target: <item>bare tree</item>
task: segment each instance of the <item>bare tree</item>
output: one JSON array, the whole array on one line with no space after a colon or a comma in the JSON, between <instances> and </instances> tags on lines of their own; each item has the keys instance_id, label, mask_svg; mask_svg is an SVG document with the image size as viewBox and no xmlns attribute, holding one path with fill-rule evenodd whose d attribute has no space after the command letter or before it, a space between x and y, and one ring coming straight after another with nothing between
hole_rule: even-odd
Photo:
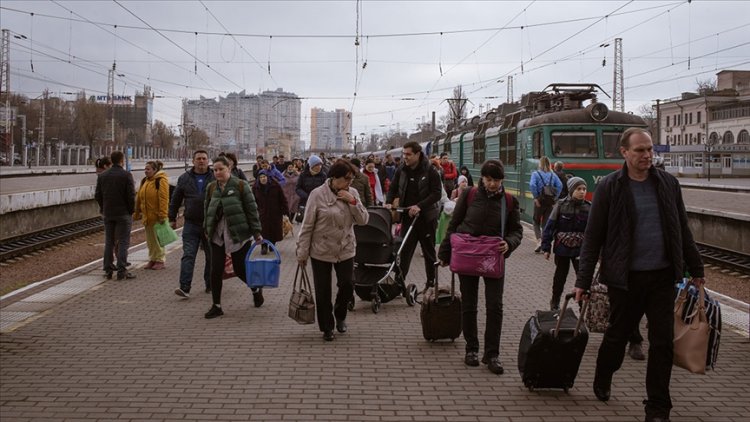
<instances>
[{"instance_id":1,"label":"bare tree","mask_svg":"<svg viewBox=\"0 0 750 422\"><path fill-rule=\"evenodd\" d=\"M649 131L656 136L657 124L655 111L653 107L649 103L645 103L638 106L637 110L637 114L645 121L648 126Z\"/></svg>"},{"instance_id":2,"label":"bare tree","mask_svg":"<svg viewBox=\"0 0 750 422\"><path fill-rule=\"evenodd\" d=\"M189 129L188 135L188 146L190 150L202 149L210 145L210 141L209 137L206 132L199 128Z\"/></svg>"},{"instance_id":3,"label":"bare tree","mask_svg":"<svg viewBox=\"0 0 750 422\"><path fill-rule=\"evenodd\" d=\"M74 103L75 124L81 137L88 143L89 149L89 158L92 158L95 144L98 144L97 140L101 140L107 123L107 113L104 105L97 103L94 99L86 100L85 94L78 97L80 98Z\"/></svg>"},{"instance_id":4,"label":"bare tree","mask_svg":"<svg viewBox=\"0 0 750 422\"><path fill-rule=\"evenodd\" d=\"M156 119L152 127L152 138L153 146L156 147L162 148L166 150L171 150L173 146L175 135L172 129L166 126L163 122Z\"/></svg>"},{"instance_id":5,"label":"bare tree","mask_svg":"<svg viewBox=\"0 0 750 422\"><path fill-rule=\"evenodd\" d=\"M702 95L709 95L718 90L717 85L717 81L710 78L704 79L696 79L696 85L698 93Z\"/></svg>"},{"instance_id":6,"label":"bare tree","mask_svg":"<svg viewBox=\"0 0 750 422\"><path fill-rule=\"evenodd\" d=\"M460 84L454 88L453 92L453 96L447 100L449 105L449 118L451 122L458 122L466 116L466 104L468 100Z\"/></svg>"}]
</instances>

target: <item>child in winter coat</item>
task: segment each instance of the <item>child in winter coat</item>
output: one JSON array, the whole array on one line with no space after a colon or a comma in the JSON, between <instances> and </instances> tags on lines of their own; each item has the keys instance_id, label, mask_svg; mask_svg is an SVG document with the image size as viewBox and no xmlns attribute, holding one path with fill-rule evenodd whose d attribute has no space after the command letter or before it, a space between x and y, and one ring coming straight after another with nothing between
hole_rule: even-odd
<instances>
[{"instance_id":1,"label":"child in winter coat","mask_svg":"<svg viewBox=\"0 0 750 422\"><path fill-rule=\"evenodd\" d=\"M559 309L560 300L569 270L572 262L575 271L578 272L580 250L583 239L591 203L585 200L587 185L581 177L572 177L567 181L568 191L568 196L558 201L555 205L545 226L542 238L541 249L544 254L545 258L549 260L552 242L554 242L554 257L556 268L553 280L552 297L550 303L550 309L555 310Z\"/></svg>"}]
</instances>

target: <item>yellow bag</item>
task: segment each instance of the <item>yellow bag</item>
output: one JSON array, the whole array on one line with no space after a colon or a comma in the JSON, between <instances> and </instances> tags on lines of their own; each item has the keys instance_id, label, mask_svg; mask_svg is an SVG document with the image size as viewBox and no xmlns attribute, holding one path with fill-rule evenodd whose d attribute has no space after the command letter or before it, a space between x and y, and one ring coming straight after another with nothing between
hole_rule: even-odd
<instances>
[{"instance_id":1,"label":"yellow bag","mask_svg":"<svg viewBox=\"0 0 750 422\"><path fill-rule=\"evenodd\" d=\"M676 366L686 369L692 373L705 374L710 328L707 318L705 306L705 290L702 285L697 287L699 291L699 297L694 312L685 318L689 323L683 320L684 309L687 303L687 288L682 290L675 303L674 312L674 320L673 361Z\"/></svg>"}]
</instances>

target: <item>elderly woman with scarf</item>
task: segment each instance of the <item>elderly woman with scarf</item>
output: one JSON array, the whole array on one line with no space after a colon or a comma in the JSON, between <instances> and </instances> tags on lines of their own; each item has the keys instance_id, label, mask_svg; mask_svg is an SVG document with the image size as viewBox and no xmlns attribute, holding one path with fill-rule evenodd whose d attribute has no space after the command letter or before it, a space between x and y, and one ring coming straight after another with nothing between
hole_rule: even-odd
<instances>
[{"instance_id":1,"label":"elderly woman with scarf","mask_svg":"<svg viewBox=\"0 0 750 422\"><path fill-rule=\"evenodd\" d=\"M296 193L296 186L299 174L295 165L293 162L286 162L286 169L283 174L286 182L282 188L288 205L289 211L288 215L291 220L297 211L299 203L299 197Z\"/></svg>"},{"instance_id":2,"label":"elderly woman with scarf","mask_svg":"<svg viewBox=\"0 0 750 422\"><path fill-rule=\"evenodd\" d=\"M252 188L258 209L262 229L261 233L264 238L274 244L283 239L283 235L282 222L283 216L289 214L288 203L281 186L278 182L269 176L269 170L264 169L258 172L258 176ZM263 245L261 250L264 255L267 251L267 247Z\"/></svg>"}]
</instances>

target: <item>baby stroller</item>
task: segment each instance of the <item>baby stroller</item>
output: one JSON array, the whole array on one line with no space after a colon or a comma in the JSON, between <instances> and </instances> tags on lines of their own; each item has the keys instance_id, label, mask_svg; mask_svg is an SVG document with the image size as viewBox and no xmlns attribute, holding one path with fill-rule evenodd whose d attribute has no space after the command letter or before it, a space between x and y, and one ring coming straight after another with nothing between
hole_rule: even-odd
<instances>
[{"instance_id":1,"label":"baby stroller","mask_svg":"<svg viewBox=\"0 0 750 422\"><path fill-rule=\"evenodd\" d=\"M411 232L412 224L403 239L392 236L392 230L391 210L381 207L368 207L369 220L366 226L353 226L357 243L355 259L355 272L354 291L360 299L372 302L371 308L373 313L378 313L382 304L390 301L399 296L404 296L408 305L413 307L416 302L417 288L414 284L405 285L403 273L400 267L400 254L403 242L407 239ZM350 310L354 310L354 296L348 305ZM404 211L398 208L398 212Z\"/></svg>"}]
</instances>

